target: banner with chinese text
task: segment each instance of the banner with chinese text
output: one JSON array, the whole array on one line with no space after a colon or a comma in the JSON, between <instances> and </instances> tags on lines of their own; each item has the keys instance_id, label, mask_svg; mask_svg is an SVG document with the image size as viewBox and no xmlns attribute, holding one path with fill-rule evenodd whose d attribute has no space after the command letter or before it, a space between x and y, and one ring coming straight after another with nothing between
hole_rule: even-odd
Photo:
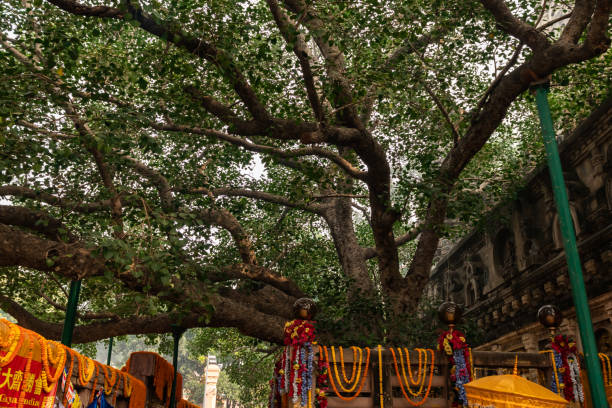
<instances>
[{"instance_id":1,"label":"banner with chinese text","mask_svg":"<svg viewBox=\"0 0 612 408\"><path fill-rule=\"evenodd\" d=\"M34 359L35 355L31 356L31 360L28 365L28 351L23 347L13 360L6 365L0 368L0 408L53 408L54 399L56 392L57 382L47 389L45 389L47 385L42 376L43 367L41 362ZM31 354L38 354L40 357L40 352Z\"/></svg>"}]
</instances>

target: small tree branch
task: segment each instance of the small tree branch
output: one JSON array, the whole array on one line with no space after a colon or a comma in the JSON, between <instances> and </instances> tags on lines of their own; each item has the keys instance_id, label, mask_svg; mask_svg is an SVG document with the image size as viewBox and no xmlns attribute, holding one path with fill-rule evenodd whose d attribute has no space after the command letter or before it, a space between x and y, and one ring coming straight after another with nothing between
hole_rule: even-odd
<instances>
[{"instance_id":1,"label":"small tree branch","mask_svg":"<svg viewBox=\"0 0 612 408\"><path fill-rule=\"evenodd\" d=\"M166 178L162 174L128 155L124 155L120 157L140 175L148 180L155 186L158 191L162 206L165 211L170 211L173 207L173 201L172 190Z\"/></svg>"},{"instance_id":2,"label":"small tree branch","mask_svg":"<svg viewBox=\"0 0 612 408\"><path fill-rule=\"evenodd\" d=\"M382 66L376 72L388 73L392 71L397 65L402 60L413 52L422 52L431 44L440 40L444 35L450 31L450 27L446 25L442 27L436 27L428 33L421 36L412 43L406 39L403 44L390 55ZM370 119L376 98L376 94L379 84L373 83L368 89L363 104L361 119L366 124Z\"/></svg>"},{"instance_id":3,"label":"small tree branch","mask_svg":"<svg viewBox=\"0 0 612 408\"><path fill-rule=\"evenodd\" d=\"M61 198L46 192L36 191L26 187L10 185L0 186L0 196L12 196L30 199L48 204L54 206L67 209L86 214L110 210L110 200L106 200L88 203L78 203Z\"/></svg>"},{"instance_id":4,"label":"small tree branch","mask_svg":"<svg viewBox=\"0 0 612 408\"><path fill-rule=\"evenodd\" d=\"M302 203L294 202L285 197L261 191L239 188L224 187L212 189L210 189L203 187L194 188L185 192L191 193L208 195L214 198L219 196L236 197L243 197L252 198L287 207L299 209L313 213L320 214L322 210L321 205L308 203Z\"/></svg>"},{"instance_id":5,"label":"small tree branch","mask_svg":"<svg viewBox=\"0 0 612 408\"><path fill-rule=\"evenodd\" d=\"M79 312L78 310L76 314L78 318L86 320L92 320L107 319L118 320L119 316L114 313L110 312L100 312L96 313L88 312ZM52 298L45 294L43 290L37 290L38 294L50 305L57 310L65 312L66 310L66 306L59 303L55 302Z\"/></svg>"},{"instance_id":6,"label":"small tree branch","mask_svg":"<svg viewBox=\"0 0 612 408\"><path fill-rule=\"evenodd\" d=\"M42 128L30 122L21 119L15 122L18 124L36 132L41 134L46 135L55 140L61 140L72 139L76 137L76 136L64 133L51 131Z\"/></svg>"}]
</instances>

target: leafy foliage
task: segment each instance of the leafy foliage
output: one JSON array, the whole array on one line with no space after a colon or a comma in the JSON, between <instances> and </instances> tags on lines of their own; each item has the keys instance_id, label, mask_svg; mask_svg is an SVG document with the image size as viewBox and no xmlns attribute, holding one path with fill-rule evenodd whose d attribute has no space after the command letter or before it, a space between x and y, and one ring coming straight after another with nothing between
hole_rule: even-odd
<instances>
[{"instance_id":1,"label":"leafy foliage","mask_svg":"<svg viewBox=\"0 0 612 408\"><path fill-rule=\"evenodd\" d=\"M201 349L213 348L214 329L237 342L248 341L221 327L232 327L261 341L277 342L294 300L307 294L319 301L321 334L342 344L416 342L409 326L419 325L414 316L441 239L458 239L501 201L512 198L526 174L542 162L542 148L531 96L526 91L533 80L553 75L551 103L560 129L569 130L602 101L611 86L607 0L554 5L533 0L464 2L377 0L326 2L290 0L196 2L192 0L156 1L114 0L99 4L69 0L8 0L0 3L0 194L8 200L0 209L0 238L10 243L0 248L1 307L34 328L48 322L59 328L68 280L84 278L80 342L118 335L167 332L177 321L186 327L211 326ZM547 23L546 14L552 14L565 29ZM567 21L569 10L588 17ZM256 364L249 356L240 356L240 364Z\"/></svg>"}]
</instances>

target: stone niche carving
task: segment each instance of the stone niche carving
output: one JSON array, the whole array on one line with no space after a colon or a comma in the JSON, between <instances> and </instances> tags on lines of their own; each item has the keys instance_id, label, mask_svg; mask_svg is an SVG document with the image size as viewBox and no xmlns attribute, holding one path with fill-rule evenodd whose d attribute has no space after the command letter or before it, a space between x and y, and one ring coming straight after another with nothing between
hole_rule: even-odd
<instances>
[{"instance_id":1,"label":"stone niche carving","mask_svg":"<svg viewBox=\"0 0 612 408\"><path fill-rule=\"evenodd\" d=\"M494 242L495 265L497 270L500 271L504 279L511 277L516 269L515 249L514 240L514 236L508 228L502 228L496 235Z\"/></svg>"},{"instance_id":2,"label":"stone niche carving","mask_svg":"<svg viewBox=\"0 0 612 408\"><path fill-rule=\"evenodd\" d=\"M464 272L466 281L465 290L465 303L468 307L478 302L481 298L485 287L488 281L488 272L479 255L477 254L464 262Z\"/></svg>"}]
</instances>

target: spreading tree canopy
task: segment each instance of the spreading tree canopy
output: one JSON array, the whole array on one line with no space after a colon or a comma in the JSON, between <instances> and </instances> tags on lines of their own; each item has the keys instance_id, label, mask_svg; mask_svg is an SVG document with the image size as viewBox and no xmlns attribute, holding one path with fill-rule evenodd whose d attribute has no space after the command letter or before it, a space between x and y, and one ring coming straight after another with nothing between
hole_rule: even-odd
<instances>
[{"instance_id":1,"label":"spreading tree canopy","mask_svg":"<svg viewBox=\"0 0 612 408\"><path fill-rule=\"evenodd\" d=\"M593 94L610 84L609 29L611 0L542 1L530 0L433 1L413 0L214 0L5 0L0 3L0 197L1 307L24 325L53 338L59 337L66 281L82 278L84 286L75 342L86 342L117 335L168 332L173 322L188 327L232 327L259 339L279 342L294 300L305 295L322 300L321 334L337 338L359 333L357 341L403 341L398 318L412 314L421 298L441 239L459 226L470 225L539 161L540 150L526 92L532 83L558 74L559 93L581 84Z\"/></svg>"}]
</instances>

